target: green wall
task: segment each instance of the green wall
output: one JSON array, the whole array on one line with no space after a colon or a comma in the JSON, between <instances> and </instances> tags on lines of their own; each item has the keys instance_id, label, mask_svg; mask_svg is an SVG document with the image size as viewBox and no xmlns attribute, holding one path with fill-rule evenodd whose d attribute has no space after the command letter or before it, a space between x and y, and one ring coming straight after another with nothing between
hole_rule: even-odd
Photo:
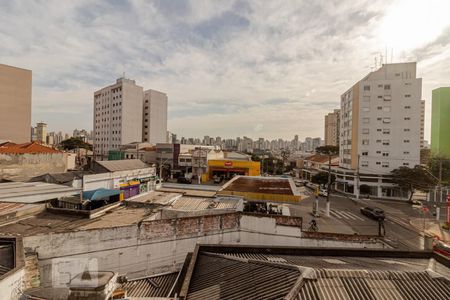
<instances>
[{"instance_id":1,"label":"green wall","mask_svg":"<svg viewBox=\"0 0 450 300\"><path fill-rule=\"evenodd\" d=\"M450 157L450 87L442 87L432 91L432 113L431 136L431 151L433 155L445 156Z\"/></svg>"}]
</instances>

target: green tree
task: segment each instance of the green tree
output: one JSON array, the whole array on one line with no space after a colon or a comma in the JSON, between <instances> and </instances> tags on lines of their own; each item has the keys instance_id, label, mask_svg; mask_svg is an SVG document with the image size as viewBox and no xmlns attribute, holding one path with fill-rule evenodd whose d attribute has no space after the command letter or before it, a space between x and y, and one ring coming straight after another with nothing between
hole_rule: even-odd
<instances>
[{"instance_id":1,"label":"green tree","mask_svg":"<svg viewBox=\"0 0 450 300\"><path fill-rule=\"evenodd\" d=\"M435 156L431 158L430 157L428 164L429 167L432 174L437 178L439 178L439 170L442 165L442 183L445 184L449 184L450 182L450 159L443 157Z\"/></svg>"},{"instance_id":2,"label":"green tree","mask_svg":"<svg viewBox=\"0 0 450 300\"><path fill-rule=\"evenodd\" d=\"M394 184L402 188L408 189L410 192L410 196L409 200L411 200L413 196L415 190L418 190L426 192L428 191L437 183L436 180L430 173L425 166L419 165L414 166L416 167L410 168L402 166L398 168L391 171L391 178Z\"/></svg>"},{"instance_id":3,"label":"green tree","mask_svg":"<svg viewBox=\"0 0 450 300\"><path fill-rule=\"evenodd\" d=\"M321 146L316 148L316 153L322 154L325 155L332 155L330 156L338 155L339 153L339 147L337 146L333 146L329 145L327 146Z\"/></svg>"},{"instance_id":4,"label":"green tree","mask_svg":"<svg viewBox=\"0 0 450 300\"><path fill-rule=\"evenodd\" d=\"M59 146L60 149L67 150L71 150L79 148L83 148L88 150L92 150L92 145L83 141L81 138L72 137L72 138L67 139L62 141Z\"/></svg>"},{"instance_id":5,"label":"green tree","mask_svg":"<svg viewBox=\"0 0 450 300\"><path fill-rule=\"evenodd\" d=\"M311 181L314 183L321 185L326 185L328 182L328 172L319 172L311 177ZM335 181L335 177L332 173L331 180L331 184Z\"/></svg>"}]
</instances>

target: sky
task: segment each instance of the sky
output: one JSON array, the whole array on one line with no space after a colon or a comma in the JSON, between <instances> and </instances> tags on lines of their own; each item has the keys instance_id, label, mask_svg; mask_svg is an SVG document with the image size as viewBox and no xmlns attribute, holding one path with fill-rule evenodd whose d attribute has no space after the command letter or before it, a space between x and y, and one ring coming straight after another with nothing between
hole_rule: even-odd
<instances>
[{"instance_id":1,"label":"sky","mask_svg":"<svg viewBox=\"0 0 450 300\"><path fill-rule=\"evenodd\" d=\"M430 138L431 89L450 85L450 0L409 0L387 1L378 0L250 1L157 0L153 1L94 1L88 0L24 1L0 0L0 63L33 70L32 122L45 121L50 131L72 132L75 128L92 129L93 92L114 82L125 73L126 78L135 79L138 85L167 93L169 100L168 129L180 137L222 136L227 138L240 136L291 139L297 134L302 139L307 136L323 136L325 114L339 107L340 95L374 68L376 61L399 62L418 61L418 76L423 78L422 96L427 106L425 138Z\"/></svg>"}]
</instances>

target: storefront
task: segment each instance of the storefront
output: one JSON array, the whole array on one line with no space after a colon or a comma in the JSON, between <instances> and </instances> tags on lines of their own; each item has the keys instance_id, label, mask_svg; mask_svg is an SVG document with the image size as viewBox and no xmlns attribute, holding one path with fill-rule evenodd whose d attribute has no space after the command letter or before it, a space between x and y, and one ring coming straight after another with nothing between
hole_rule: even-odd
<instances>
[{"instance_id":1,"label":"storefront","mask_svg":"<svg viewBox=\"0 0 450 300\"><path fill-rule=\"evenodd\" d=\"M132 180L134 181L129 181L125 183L120 184L120 190L123 191L124 197L124 199L127 199L134 196L139 194L140 192L140 186L141 184L139 180Z\"/></svg>"},{"instance_id":2,"label":"storefront","mask_svg":"<svg viewBox=\"0 0 450 300\"><path fill-rule=\"evenodd\" d=\"M260 176L260 162L251 161L231 160L208 160L208 170L203 176L203 181L207 181L212 179L216 177L220 177L224 179L229 179L236 175L255 176Z\"/></svg>"}]
</instances>

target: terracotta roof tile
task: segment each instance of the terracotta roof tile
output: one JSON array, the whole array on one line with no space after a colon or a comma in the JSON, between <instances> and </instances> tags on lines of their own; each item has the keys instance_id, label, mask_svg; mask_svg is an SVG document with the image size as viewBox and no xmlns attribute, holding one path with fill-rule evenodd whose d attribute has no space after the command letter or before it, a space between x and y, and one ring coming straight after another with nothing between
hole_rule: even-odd
<instances>
[{"instance_id":1,"label":"terracotta roof tile","mask_svg":"<svg viewBox=\"0 0 450 300\"><path fill-rule=\"evenodd\" d=\"M61 151L42 145L35 142L27 142L29 143L17 144L11 143L7 143L0 145L0 153L11 154L38 154L40 153L45 154L45 153L49 154L62 153Z\"/></svg>"}]
</instances>

